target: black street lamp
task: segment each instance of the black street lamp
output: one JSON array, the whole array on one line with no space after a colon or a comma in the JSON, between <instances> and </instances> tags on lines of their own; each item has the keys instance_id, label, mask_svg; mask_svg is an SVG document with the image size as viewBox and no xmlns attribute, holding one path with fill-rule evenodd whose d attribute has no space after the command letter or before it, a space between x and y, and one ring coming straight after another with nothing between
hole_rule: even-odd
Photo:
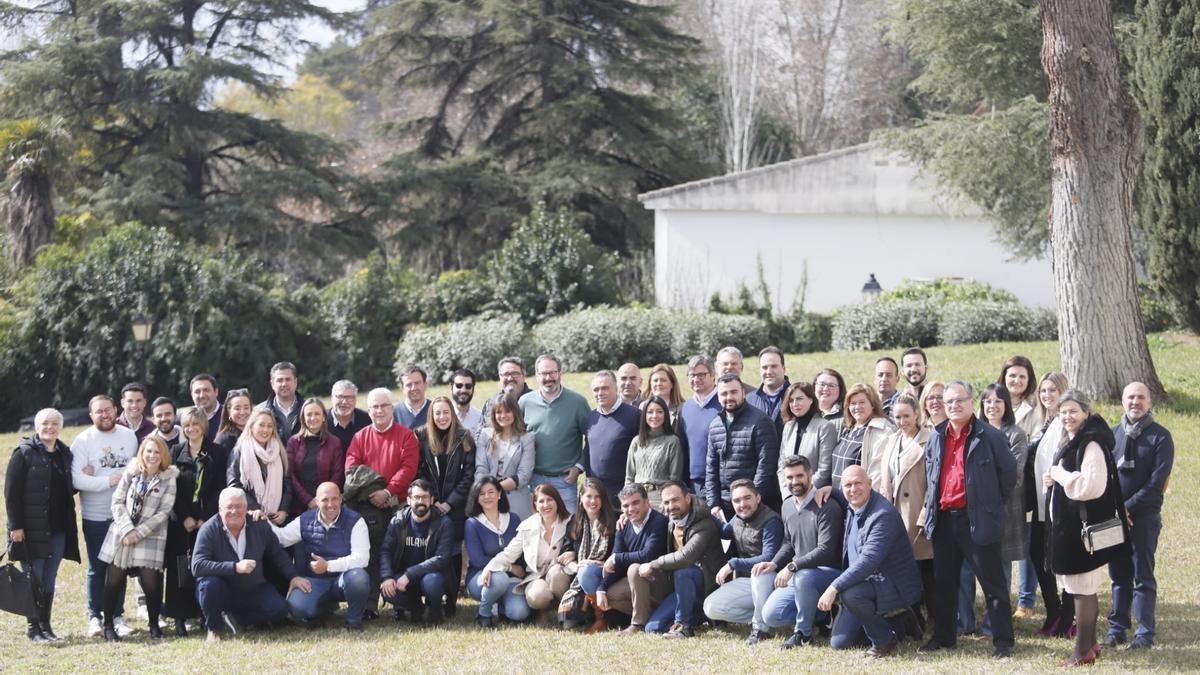
<instances>
[{"instance_id":1,"label":"black street lamp","mask_svg":"<svg viewBox=\"0 0 1200 675\"><path fill-rule=\"evenodd\" d=\"M140 380L145 383L146 377L145 346L152 336L153 326L153 322L143 314L139 312L134 318L132 324L132 330L134 339L137 346L140 376Z\"/></svg>"},{"instance_id":2,"label":"black street lamp","mask_svg":"<svg viewBox=\"0 0 1200 675\"><path fill-rule=\"evenodd\" d=\"M870 273L867 281L862 287L862 297L865 302L872 302L877 300L880 296L883 290L881 286L878 282L874 273Z\"/></svg>"}]
</instances>

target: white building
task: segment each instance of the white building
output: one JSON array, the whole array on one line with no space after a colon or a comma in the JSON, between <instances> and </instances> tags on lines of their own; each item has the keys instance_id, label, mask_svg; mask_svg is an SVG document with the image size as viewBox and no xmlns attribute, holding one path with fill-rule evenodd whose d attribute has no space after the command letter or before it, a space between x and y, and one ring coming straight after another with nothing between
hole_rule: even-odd
<instances>
[{"instance_id":1,"label":"white building","mask_svg":"<svg viewBox=\"0 0 1200 675\"><path fill-rule=\"evenodd\" d=\"M822 312L861 300L862 287L872 272L886 291L903 280L961 276L1010 291L1027 305L1054 306L1053 276L1049 260L1015 262L995 237L993 226L976 208L958 208L941 196L933 179L919 175L916 165L876 144L871 143L641 194L639 200L655 213L655 292L658 305L690 309L702 309L715 291L728 298L743 282L753 290L757 282L757 263L760 259L778 311L789 309L807 271L806 309Z\"/></svg>"}]
</instances>

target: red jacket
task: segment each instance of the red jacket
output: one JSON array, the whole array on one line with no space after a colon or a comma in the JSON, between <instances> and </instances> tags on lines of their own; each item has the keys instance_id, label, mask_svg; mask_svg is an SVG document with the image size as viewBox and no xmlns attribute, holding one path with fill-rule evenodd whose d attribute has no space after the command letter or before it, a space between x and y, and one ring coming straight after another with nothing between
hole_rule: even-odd
<instances>
[{"instance_id":1,"label":"red jacket","mask_svg":"<svg viewBox=\"0 0 1200 675\"><path fill-rule=\"evenodd\" d=\"M286 448L290 478L292 485L292 502L289 514L296 516L309 509L309 504L315 496L315 492L310 492L301 482L300 469L303 463L306 448L305 437L297 433L288 440ZM327 432L317 451L317 485L326 482L333 482L342 490L345 480L345 457L339 438Z\"/></svg>"},{"instance_id":2,"label":"red jacket","mask_svg":"<svg viewBox=\"0 0 1200 675\"><path fill-rule=\"evenodd\" d=\"M345 470L360 464L366 465L389 481L386 489L402 501L406 498L409 485L417 476L420 459L420 447L416 436L410 429L398 423L394 423L384 432L378 432L373 425L366 427L355 434L346 455Z\"/></svg>"}]
</instances>

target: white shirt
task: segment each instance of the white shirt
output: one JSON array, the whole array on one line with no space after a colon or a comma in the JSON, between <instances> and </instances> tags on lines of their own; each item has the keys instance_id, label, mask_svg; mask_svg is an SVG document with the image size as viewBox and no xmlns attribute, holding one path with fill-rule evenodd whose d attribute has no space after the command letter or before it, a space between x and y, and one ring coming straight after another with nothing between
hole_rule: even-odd
<instances>
[{"instance_id":1,"label":"white shirt","mask_svg":"<svg viewBox=\"0 0 1200 675\"><path fill-rule=\"evenodd\" d=\"M365 521L361 517L351 530L351 552L347 556L327 561L327 571L334 573L344 572L351 569L365 568L369 561L370 551L369 535ZM300 517L296 517L283 528L272 525L272 529L281 545L286 548L300 542L302 538ZM318 510L317 520L327 531L336 524L340 516L330 523L326 524Z\"/></svg>"},{"instance_id":2,"label":"white shirt","mask_svg":"<svg viewBox=\"0 0 1200 675\"><path fill-rule=\"evenodd\" d=\"M221 522L222 528L225 533L228 540L238 556L239 561L245 559L246 541L246 531L247 527L245 523L236 538L225 525L223 519Z\"/></svg>"},{"instance_id":3,"label":"white shirt","mask_svg":"<svg viewBox=\"0 0 1200 675\"><path fill-rule=\"evenodd\" d=\"M112 497L115 487L109 485L109 476L123 472L136 455L138 442L135 433L127 427L116 425L110 432L101 432L94 426L87 428L76 437L70 447L73 458L71 470L73 486L80 491L81 516L85 520L102 522L112 519ZM93 475L87 475L82 470L89 465L94 469Z\"/></svg>"},{"instance_id":4,"label":"white shirt","mask_svg":"<svg viewBox=\"0 0 1200 675\"><path fill-rule=\"evenodd\" d=\"M693 394L693 399L699 406L704 407L716 396L717 389L715 387L706 395Z\"/></svg>"},{"instance_id":5,"label":"white shirt","mask_svg":"<svg viewBox=\"0 0 1200 675\"><path fill-rule=\"evenodd\" d=\"M480 431L484 425L484 420L482 412L477 408L470 406L464 415L456 404L454 409L460 425L468 432L472 439L477 439Z\"/></svg>"}]
</instances>

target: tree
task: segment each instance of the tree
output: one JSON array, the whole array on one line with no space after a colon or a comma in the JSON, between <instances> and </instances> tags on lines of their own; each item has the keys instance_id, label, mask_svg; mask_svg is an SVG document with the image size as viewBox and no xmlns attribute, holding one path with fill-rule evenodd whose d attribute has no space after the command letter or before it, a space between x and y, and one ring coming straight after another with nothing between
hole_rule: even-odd
<instances>
[{"instance_id":1,"label":"tree","mask_svg":"<svg viewBox=\"0 0 1200 675\"><path fill-rule=\"evenodd\" d=\"M1 184L8 196L0 196L0 210L6 222L14 263L19 266L30 265L39 247L50 243L55 223L55 208L53 200L53 175L60 160L67 137L60 117L15 120L0 126L0 167L4 167L5 180Z\"/></svg>"},{"instance_id":2,"label":"tree","mask_svg":"<svg viewBox=\"0 0 1200 675\"><path fill-rule=\"evenodd\" d=\"M1200 154L1200 139L1196 131L1200 126L1200 43L1195 32L1200 18L1200 3L1195 0L1142 0L1138 5L1138 29L1134 43L1133 90L1146 125L1146 147L1138 191L1139 223L1149 248L1151 277L1167 294L1190 329L1200 333L1200 168L1195 163Z\"/></svg>"},{"instance_id":3,"label":"tree","mask_svg":"<svg viewBox=\"0 0 1200 675\"><path fill-rule=\"evenodd\" d=\"M1051 232L1061 357L1070 384L1092 397L1117 398L1126 384L1139 379L1157 394L1163 391L1150 356L1138 302L1132 245L1133 191L1142 150L1142 126L1135 104L1121 81L1110 0L1040 0L1043 31L1042 61L1049 87L1050 141L1052 176Z\"/></svg>"},{"instance_id":4,"label":"tree","mask_svg":"<svg viewBox=\"0 0 1200 675\"><path fill-rule=\"evenodd\" d=\"M59 189L73 209L97 212L110 221L139 220L193 240L279 252L312 236L333 244L362 234L359 221L338 211L343 178L334 167L342 149L325 137L298 132L277 121L212 106L212 93L218 83L236 82L266 99L280 94L279 81L268 72L300 44L295 28L300 20L335 20L335 14L306 0L259 0L248 5L234 0L165 0L137 6L99 0L48 0L36 3L0 3L0 22L23 36L12 50L0 53L0 118L39 117L58 113L82 149L70 157L77 180L70 191Z\"/></svg>"},{"instance_id":5,"label":"tree","mask_svg":"<svg viewBox=\"0 0 1200 675\"><path fill-rule=\"evenodd\" d=\"M567 208L602 247L623 252L647 246L650 238L650 216L634 198L636 194L698 176L697 165L672 135L680 125L677 115L664 104L661 94L689 75L697 43L667 27L670 8L616 0L382 0L371 11L365 45L380 68L397 73L395 85L428 102L426 108L390 128L408 146L384 164L379 182L365 196L380 217L395 224L404 249L434 270L468 267L499 243L530 202L542 198L552 210Z\"/></svg>"}]
</instances>

